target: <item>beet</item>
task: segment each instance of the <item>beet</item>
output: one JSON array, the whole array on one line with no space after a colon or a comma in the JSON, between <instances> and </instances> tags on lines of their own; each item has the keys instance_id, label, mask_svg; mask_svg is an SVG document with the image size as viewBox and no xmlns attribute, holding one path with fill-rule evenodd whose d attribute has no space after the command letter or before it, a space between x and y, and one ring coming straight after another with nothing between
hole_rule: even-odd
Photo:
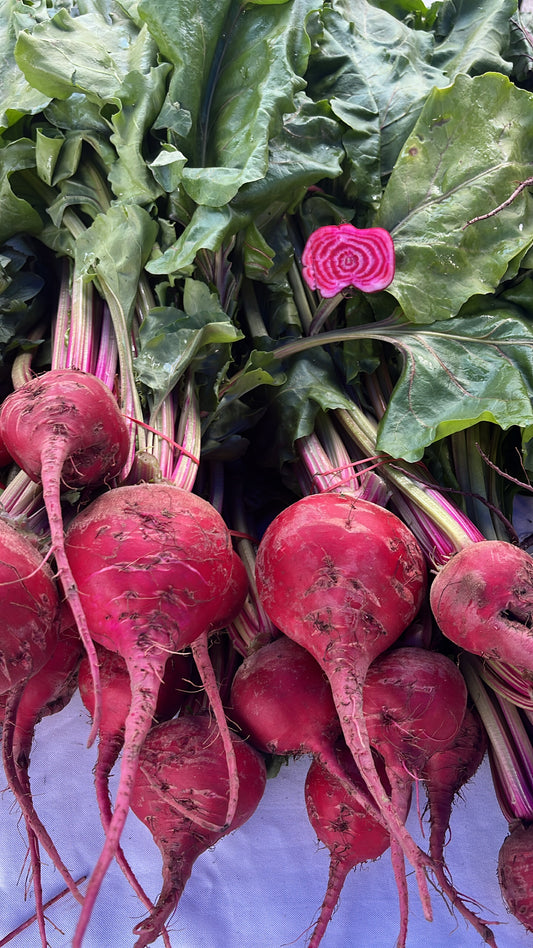
<instances>
[{"instance_id":1,"label":"beet","mask_svg":"<svg viewBox=\"0 0 533 948\"><path fill-rule=\"evenodd\" d=\"M531 894L533 890L533 824L524 822L518 822L511 826L509 834L505 839L500 849L498 857L498 878L504 900L510 912L524 927L528 932L533 932L533 902Z\"/></svg>"}]
</instances>

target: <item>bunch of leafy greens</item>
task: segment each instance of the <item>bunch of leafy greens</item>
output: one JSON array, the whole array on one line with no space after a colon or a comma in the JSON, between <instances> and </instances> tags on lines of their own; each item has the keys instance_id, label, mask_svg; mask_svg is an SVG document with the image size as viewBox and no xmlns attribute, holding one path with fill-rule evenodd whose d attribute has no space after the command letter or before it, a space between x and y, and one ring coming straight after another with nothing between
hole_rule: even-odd
<instances>
[{"instance_id":1,"label":"bunch of leafy greens","mask_svg":"<svg viewBox=\"0 0 533 948\"><path fill-rule=\"evenodd\" d=\"M226 0L0 0L0 146L0 243L22 234L75 261L87 278L109 287L118 304L117 325L130 332L140 279L150 279L158 304L142 322L135 368L138 384L156 406L192 364L201 382L207 445L267 415L264 427L280 460L290 458L296 439L312 431L317 412L349 404L348 388L386 352L395 351L394 389L379 429L378 449L414 461L435 441L484 420L521 430L527 463L533 426L533 219L528 181L533 175L533 98L530 90L533 22L508 0L346 0L280 0L273 2ZM314 227L344 219L361 226L382 225L394 235L397 273L389 289L370 298L356 293L339 310L317 348L279 360L271 355L278 342L301 332L302 289L294 277L303 241Z\"/></svg>"}]
</instances>

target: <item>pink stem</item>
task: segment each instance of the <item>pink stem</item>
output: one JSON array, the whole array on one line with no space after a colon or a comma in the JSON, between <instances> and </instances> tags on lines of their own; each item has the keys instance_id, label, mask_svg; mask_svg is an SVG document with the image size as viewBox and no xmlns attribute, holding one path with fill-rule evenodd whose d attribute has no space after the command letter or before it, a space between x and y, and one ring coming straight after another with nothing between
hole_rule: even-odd
<instances>
[{"instance_id":1,"label":"pink stem","mask_svg":"<svg viewBox=\"0 0 533 948\"><path fill-rule=\"evenodd\" d=\"M363 688L364 674L361 668L357 675L351 667L342 662L331 663L331 667L325 668L332 686L332 691L345 738L368 789L380 810L391 837L397 840L408 860L414 868L424 914L428 921L432 921L432 909L425 869L433 865L431 858L417 846L397 812L379 777L370 748L369 740L363 710ZM336 688L335 681L336 674L340 679L340 686ZM348 704L346 697L349 693L350 700Z\"/></svg>"}]
</instances>

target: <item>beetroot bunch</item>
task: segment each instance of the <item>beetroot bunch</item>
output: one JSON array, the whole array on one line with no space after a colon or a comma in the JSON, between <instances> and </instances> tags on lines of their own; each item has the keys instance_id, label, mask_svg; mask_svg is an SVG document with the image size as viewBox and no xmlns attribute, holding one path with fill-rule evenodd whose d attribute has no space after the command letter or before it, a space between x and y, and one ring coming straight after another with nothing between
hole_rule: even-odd
<instances>
[{"instance_id":1,"label":"beetroot bunch","mask_svg":"<svg viewBox=\"0 0 533 948\"><path fill-rule=\"evenodd\" d=\"M181 841L189 840L189 868L202 847L198 843L199 827L209 828L205 848L250 816L264 790L265 766L257 752L242 748L230 734L207 650L207 636L226 625L243 606L248 581L221 514L205 499L172 483L116 485L129 450L129 431L111 391L92 374L65 368L33 378L4 400L0 414L0 427L8 452L32 480L40 482L48 516L51 543L49 551L57 566L57 580L31 540L6 521L0 521L3 555L2 590L6 612L1 645L5 707L3 733L4 762L9 784L21 806L28 829L42 945L47 944L39 876L38 845L44 846L82 907L72 945L81 945L103 877L115 855L150 911L155 910L134 879L119 844L130 805L145 739L164 707L163 717L178 712L185 679L193 654L216 717L214 722L198 717L197 748L205 742L209 746L211 772L219 760L216 813L199 815L197 827L187 804L174 803L188 822ZM59 710L75 690L83 653L87 652L84 690L93 721L90 743L98 733L103 757L96 770L98 798L107 839L82 897L33 808L27 773L34 726L49 707ZM91 488L93 493L64 530L62 498L66 490ZM119 788L111 805L105 788L106 776L121 753ZM149 944L163 928L170 910L157 910L142 944ZM111 677L105 670L103 656L108 653L116 659ZM175 738L175 757L183 762L187 755ZM123 680L124 700L118 700L119 677ZM176 660L184 659L176 682ZM107 675L105 699L102 694L103 672ZM255 782L245 798L247 780ZM184 721L192 723L198 716L187 715Z\"/></svg>"},{"instance_id":2,"label":"beetroot bunch","mask_svg":"<svg viewBox=\"0 0 533 948\"><path fill-rule=\"evenodd\" d=\"M41 946L48 946L39 852L44 849L80 907L70 945L82 948L106 874L115 859L142 906L143 917L133 925L134 948L145 948L159 939L172 948L169 925L197 858L252 817L280 758L311 757L301 808L329 855L329 879L307 945L319 948L350 870L388 854L398 894L398 948L407 945L410 912L408 877L413 872L422 915L431 922L436 892L489 946L497 943L472 894L457 889L446 860L445 845L454 799L479 766L490 741L461 660L465 654L512 668L530 681L533 574L530 555L508 543L486 539L448 504L435 515L436 490L413 487L407 471L380 458L366 423L358 436L356 411L339 416L349 434L344 436L321 415L314 432L298 439L290 497L259 531L248 527L241 502L220 497L221 451L215 448L212 467L200 460L203 424L193 370L144 414L131 377L115 378L117 321L100 323L99 374L69 363L18 381L0 406L0 438L12 479L4 491L5 519L0 520L0 591L6 619L0 645L3 760L8 786L19 804L26 828ZM92 723L88 743L99 742L93 780L105 840L82 893L40 819L31 794L29 766L33 735L41 717L62 710L78 687ZM317 228L301 253L302 279L325 299L307 326L315 336L345 290L377 293L390 285L395 273L395 249L388 231L342 224ZM130 812L146 826L162 856L162 886L153 900L138 880L123 837ZM525 820L503 845L498 872L507 905L529 926L524 896L529 867L523 844ZM420 786L426 790L429 845L417 842L407 823ZM216 257L210 275L220 292L229 281L227 258ZM138 326L121 342L121 371L138 342ZM351 461L362 443L369 458ZM110 791L112 768L119 772L115 794ZM225 519L229 510L239 524L231 531ZM41 532L33 534L27 524L36 517ZM304 496L292 499L295 482Z\"/></svg>"}]
</instances>

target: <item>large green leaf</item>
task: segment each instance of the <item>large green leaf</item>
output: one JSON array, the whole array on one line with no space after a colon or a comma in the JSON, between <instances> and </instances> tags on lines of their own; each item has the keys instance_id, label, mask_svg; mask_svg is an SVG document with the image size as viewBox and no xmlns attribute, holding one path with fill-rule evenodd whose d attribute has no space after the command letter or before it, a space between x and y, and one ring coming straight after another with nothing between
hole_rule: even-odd
<instances>
[{"instance_id":1,"label":"large green leaf","mask_svg":"<svg viewBox=\"0 0 533 948\"><path fill-rule=\"evenodd\" d=\"M155 274L171 273L187 270L201 248L216 250L233 235L247 227L252 220L257 224L279 217L288 209L293 209L301 200L307 188L321 180L341 175L342 149L338 124L332 117L328 105L314 103L301 94L294 112L286 116L280 131L269 143L269 163L266 173L258 180L243 185L233 200L221 207L197 206L189 223L176 241L162 254L155 253L146 269Z\"/></svg>"},{"instance_id":2,"label":"large green leaf","mask_svg":"<svg viewBox=\"0 0 533 948\"><path fill-rule=\"evenodd\" d=\"M152 274L187 273L200 249L218 250L226 239L248 223L249 216L235 213L230 205L213 208L201 205L195 211L190 222L176 241L161 253L155 248L146 268Z\"/></svg>"},{"instance_id":3,"label":"large green leaf","mask_svg":"<svg viewBox=\"0 0 533 948\"><path fill-rule=\"evenodd\" d=\"M447 83L444 74L431 64L434 44L433 34L414 30L385 11L372 6L367 0L339 0L331 7L326 5L321 15L322 30L313 20L315 29L314 44L307 76L310 94L316 99L326 98L337 116L346 126L344 142L348 157L348 168L355 195L363 202L376 205L380 199L383 179L390 174L404 141L411 130L431 89Z\"/></svg>"},{"instance_id":4,"label":"large green leaf","mask_svg":"<svg viewBox=\"0 0 533 948\"><path fill-rule=\"evenodd\" d=\"M14 51L19 31L32 23L32 18L20 11L20 5L12 0L1 0L0 5L0 132L4 131L25 114L35 114L42 110L49 101L49 96L32 87L16 63Z\"/></svg>"},{"instance_id":5,"label":"large green leaf","mask_svg":"<svg viewBox=\"0 0 533 948\"><path fill-rule=\"evenodd\" d=\"M405 143L385 191L376 222L392 233L396 247L397 267L395 278L388 290L398 301L408 319L414 322L429 322L454 316L471 296L493 290L505 274L509 263L527 249L533 241L533 216L530 196L525 191L516 201L496 215L468 226L470 220L491 211L510 197L519 182L532 176L533 95L517 88L505 77L495 72L476 77L458 76L454 84L431 93L413 130Z\"/></svg>"},{"instance_id":6,"label":"large green leaf","mask_svg":"<svg viewBox=\"0 0 533 948\"><path fill-rule=\"evenodd\" d=\"M481 421L492 421L505 430L514 425L524 428L533 425L533 329L530 323L516 315L515 308L502 309L420 327L406 326L399 332L397 328L385 333L384 338L393 337L403 356L403 371L391 397L379 431L378 448L394 456L413 461L421 458L426 447L436 441Z\"/></svg>"},{"instance_id":7,"label":"large green leaf","mask_svg":"<svg viewBox=\"0 0 533 948\"><path fill-rule=\"evenodd\" d=\"M243 184L261 179L267 171L269 159L269 140L281 128L283 115L293 110L295 94L304 87L304 76L310 44L304 25L307 15L316 5L316 0L294 0L281 4L257 4L252 7L231 0L213 5L209 0L171 0L163 5L156 0L141 0L138 9L163 53L174 65L163 121L155 124L166 127L173 144L188 158L182 172L182 186L195 203L220 208L232 199Z\"/></svg>"},{"instance_id":8,"label":"large green leaf","mask_svg":"<svg viewBox=\"0 0 533 948\"><path fill-rule=\"evenodd\" d=\"M469 306L467 315L423 325L413 325L397 314L378 322L321 333L316 336L285 343L273 352L284 367L287 360L318 347L349 341L354 345L344 353L347 361L357 359L356 341L376 340L394 347L399 365L398 376L379 429L378 449L392 456L410 461L420 460L429 445L453 433L467 428L481 421L490 421L505 429L516 425L525 432L533 430L533 323L523 315L523 306L488 296Z\"/></svg>"},{"instance_id":9,"label":"large green leaf","mask_svg":"<svg viewBox=\"0 0 533 948\"><path fill-rule=\"evenodd\" d=\"M151 173L145 157L148 132L160 111L166 94L166 80L170 67L168 63L156 65L156 46L146 27L139 29L129 16L117 14L118 6L112 3L112 16L105 8L110 4L91 4L79 15L70 15L68 9L59 9L53 17L36 24L32 30L20 32L15 49L17 63L28 81L36 88L57 100L70 100L81 115L88 111L92 122L91 105L96 103L106 121L107 133L116 150L115 160L109 170L109 182L117 197L128 202L151 203L163 192Z\"/></svg>"},{"instance_id":10,"label":"large green leaf","mask_svg":"<svg viewBox=\"0 0 533 948\"><path fill-rule=\"evenodd\" d=\"M438 9L433 29L436 40L436 46L432 64L442 69L451 79L460 73L479 74L490 71L495 71L505 74L510 74L512 64L509 57L509 50L511 39L511 19L517 10L517 0L445 0Z\"/></svg>"},{"instance_id":11,"label":"large green leaf","mask_svg":"<svg viewBox=\"0 0 533 948\"><path fill-rule=\"evenodd\" d=\"M196 147L203 118L210 105L208 83L209 76L216 83L218 66L224 47L224 38L232 28L232 21L240 12L240 4L232 0L220 0L216 3L205 0L167 0L164 4L157 0L141 0L137 5L138 13L146 24L157 45L160 55L173 65L173 73L165 115L161 124L172 136L172 140L186 155L193 165L202 163L194 161L194 156L202 146Z\"/></svg>"},{"instance_id":12,"label":"large green leaf","mask_svg":"<svg viewBox=\"0 0 533 948\"><path fill-rule=\"evenodd\" d=\"M123 82L132 70L146 72L154 62L155 47L146 30L141 33L128 17L110 20L98 12L94 7L88 13L72 17L66 9L59 9L52 18L36 24L32 31L23 31L19 34L15 49L16 61L31 85L52 98L64 99L76 92L84 92L102 101L109 101L118 96Z\"/></svg>"}]
</instances>

